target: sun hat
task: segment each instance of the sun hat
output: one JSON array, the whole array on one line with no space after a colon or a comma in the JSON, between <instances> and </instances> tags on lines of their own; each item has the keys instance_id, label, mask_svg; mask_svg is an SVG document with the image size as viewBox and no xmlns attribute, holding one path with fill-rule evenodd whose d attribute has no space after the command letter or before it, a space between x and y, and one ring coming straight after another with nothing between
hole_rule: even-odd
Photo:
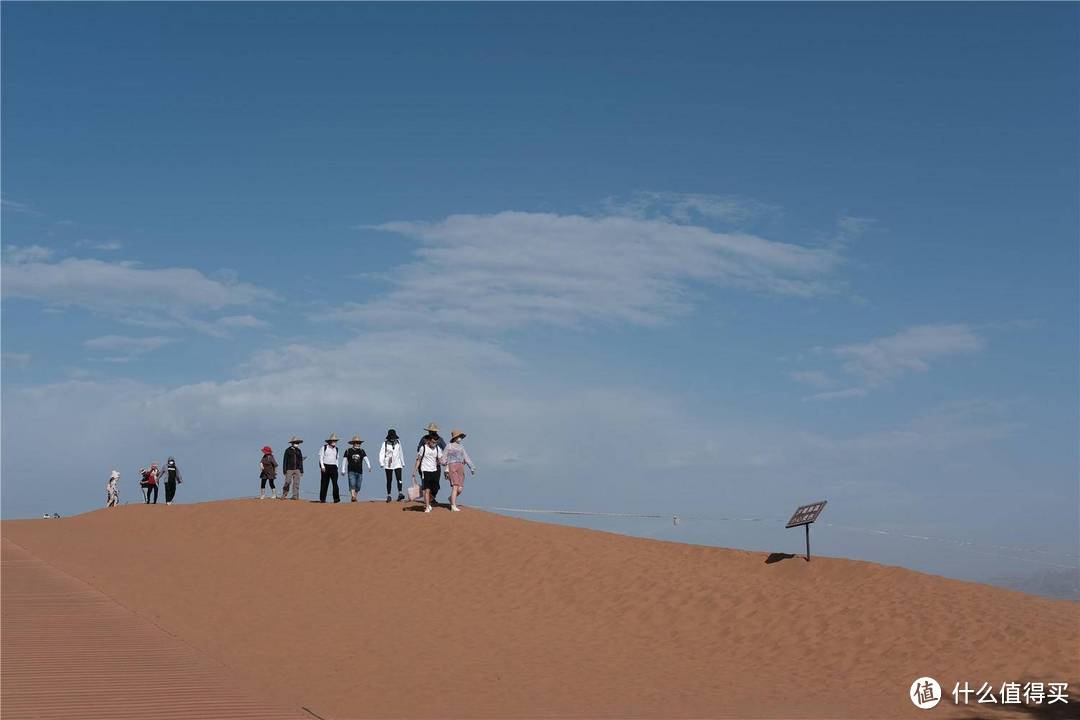
<instances>
[{"instance_id":1,"label":"sun hat","mask_svg":"<svg viewBox=\"0 0 1080 720\"><path fill-rule=\"evenodd\" d=\"M388 431L386 437L387 440L397 440L398 436L395 429L390 428Z\"/></svg>"},{"instance_id":2,"label":"sun hat","mask_svg":"<svg viewBox=\"0 0 1080 720\"><path fill-rule=\"evenodd\" d=\"M436 423L432 422L424 429L430 432L435 433L439 433L439 427Z\"/></svg>"},{"instance_id":3,"label":"sun hat","mask_svg":"<svg viewBox=\"0 0 1080 720\"><path fill-rule=\"evenodd\" d=\"M294 435L290 438L289 443L292 444L298 444L303 442L303 440L295 435Z\"/></svg>"},{"instance_id":4,"label":"sun hat","mask_svg":"<svg viewBox=\"0 0 1080 720\"><path fill-rule=\"evenodd\" d=\"M264 446L261 451L265 454L272 454L272 448L268 446Z\"/></svg>"},{"instance_id":5,"label":"sun hat","mask_svg":"<svg viewBox=\"0 0 1080 720\"><path fill-rule=\"evenodd\" d=\"M452 430L450 434L451 438L451 442L455 441L459 438L463 438L467 436L465 432L461 430Z\"/></svg>"},{"instance_id":6,"label":"sun hat","mask_svg":"<svg viewBox=\"0 0 1080 720\"><path fill-rule=\"evenodd\" d=\"M331 442L335 442L339 440L340 438L334 433L330 433L332 434L328 437L326 442L330 443Z\"/></svg>"},{"instance_id":7,"label":"sun hat","mask_svg":"<svg viewBox=\"0 0 1080 720\"><path fill-rule=\"evenodd\" d=\"M119 479L120 475L119 471L115 470L114 469L111 473L110 478L113 479Z\"/></svg>"},{"instance_id":8,"label":"sun hat","mask_svg":"<svg viewBox=\"0 0 1080 720\"><path fill-rule=\"evenodd\" d=\"M358 434L351 437L353 438L349 440L349 444L361 444L364 442L363 441Z\"/></svg>"}]
</instances>

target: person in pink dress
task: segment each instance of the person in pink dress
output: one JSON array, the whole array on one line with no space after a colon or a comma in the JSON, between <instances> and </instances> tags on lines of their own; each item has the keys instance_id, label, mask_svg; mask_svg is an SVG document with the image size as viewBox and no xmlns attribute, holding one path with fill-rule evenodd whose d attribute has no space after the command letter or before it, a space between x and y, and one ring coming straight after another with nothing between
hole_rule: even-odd
<instances>
[{"instance_id":1,"label":"person in pink dress","mask_svg":"<svg viewBox=\"0 0 1080 720\"><path fill-rule=\"evenodd\" d=\"M465 466L469 467L471 474L475 475L476 469L467 452L460 441L466 437L466 433L460 430L451 430L451 442L447 446L440 461L446 469L446 474L451 484L450 510L458 513L457 499L463 491Z\"/></svg>"}]
</instances>

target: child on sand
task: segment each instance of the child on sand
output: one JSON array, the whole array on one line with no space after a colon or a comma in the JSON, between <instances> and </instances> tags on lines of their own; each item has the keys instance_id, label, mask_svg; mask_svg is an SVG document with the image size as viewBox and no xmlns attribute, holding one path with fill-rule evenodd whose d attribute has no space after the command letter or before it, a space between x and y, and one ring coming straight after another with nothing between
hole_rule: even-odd
<instances>
[{"instance_id":1,"label":"child on sand","mask_svg":"<svg viewBox=\"0 0 1080 720\"><path fill-rule=\"evenodd\" d=\"M120 477L120 473L116 470L113 470L107 483L107 507L114 507L118 505L118 500L119 496L118 489L118 481Z\"/></svg>"},{"instance_id":2,"label":"child on sand","mask_svg":"<svg viewBox=\"0 0 1080 720\"><path fill-rule=\"evenodd\" d=\"M262 451L263 455L260 461L260 494L259 499L265 499L265 489L268 481L271 489L271 498L276 499L275 477L278 464L273 456L272 449L268 446L263 446Z\"/></svg>"}]
</instances>

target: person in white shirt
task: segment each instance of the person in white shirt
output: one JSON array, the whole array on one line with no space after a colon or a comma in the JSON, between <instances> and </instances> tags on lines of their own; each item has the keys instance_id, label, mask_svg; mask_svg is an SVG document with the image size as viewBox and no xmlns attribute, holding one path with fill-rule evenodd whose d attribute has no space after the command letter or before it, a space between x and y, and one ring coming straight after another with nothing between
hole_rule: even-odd
<instances>
[{"instance_id":1,"label":"person in white shirt","mask_svg":"<svg viewBox=\"0 0 1080 720\"><path fill-rule=\"evenodd\" d=\"M397 502L403 502L405 497L402 491L402 478L404 463L402 446L395 429L390 428L387 433L386 438L380 447L379 456L379 462L385 471L386 481L386 503L391 502L392 481L395 474L397 483Z\"/></svg>"},{"instance_id":2,"label":"person in white shirt","mask_svg":"<svg viewBox=\"0 0 1080 720\"><path fill-rule=\"evenodd\" d=\"M432 434L426 437L417 455L412 477L414 482L418 471L422 476L422 486L425 503L425 513L430 513L432 509L432 499L437 493L439 488L440 462L443 456L443 450L439 447L436 436Z\"/></svg>"},{"instance_id":3,"label":"person in white shirt","mask_svg":"<svg viewBox=\"0 0 1080 720\"><path fill-rule=\"evenodd\" d=\"M332 482L333 492L333 503L340 503L340 497L338 479L338 468L340 460L336 444L339 439L333 432L321 448L319 457L321 472L320 503L325 503L328 487Z\"/></svg>"}]
</instances>

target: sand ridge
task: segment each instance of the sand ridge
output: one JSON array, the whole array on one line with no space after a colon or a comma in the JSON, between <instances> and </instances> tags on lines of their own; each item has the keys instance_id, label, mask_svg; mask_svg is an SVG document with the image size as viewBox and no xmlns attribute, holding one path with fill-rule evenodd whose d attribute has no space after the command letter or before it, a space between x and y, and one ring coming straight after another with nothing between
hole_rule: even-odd
<instances>
[{"instance_id":1,"label":"sand ridge","mask_svg":"<svg viewBox=\"0 0 1080 720\"><path fill-rule=\"evenodd\" d=\"M94 586L224 664L277 702L310 708L325 718L428 717L927 717L906 698L912 680L927 674L949 689L959 682L1069 681L1074 702L1080 702L1080 605L864 562L827 558L766 563L767 554L655 541L507 517L466 508L455 515L442 508L428 516L397 503L327 504L238 500L171 507L130 505L59 520L4 521L1 533L45 560ZM931 712L938 717L965 717L977 714L944 702Z\"/></svg>"}]
</instances>

